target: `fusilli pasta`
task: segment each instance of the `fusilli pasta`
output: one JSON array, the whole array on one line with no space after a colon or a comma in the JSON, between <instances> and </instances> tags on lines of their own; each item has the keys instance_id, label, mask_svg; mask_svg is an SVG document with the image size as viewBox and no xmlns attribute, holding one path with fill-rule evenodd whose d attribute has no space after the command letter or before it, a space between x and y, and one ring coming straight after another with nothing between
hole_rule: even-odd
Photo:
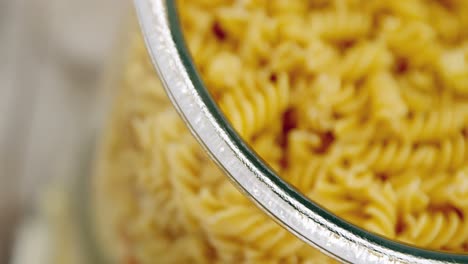
<instances>
[{"instance_id":1,"label":"fusilli pasta","mask_svg":"<svg viewBox=\"0 0 468 264\"><path fill-rule=\"evenodd\" d=\"M460 251L468 251L468 1L416 0L401 1L359 0L290 0L178 0L181 23L193 59L207 87L227 118L247 143L281 176L311 199L340 217L379 235L430 249ZM100 230L116 263L203 263L334 263L331 259L306 245L263 214L231 184L192 137L167 99L146 54L141 37L135 36L108 130L101 148L95 185Z\"/></svg>"}]
</instances>

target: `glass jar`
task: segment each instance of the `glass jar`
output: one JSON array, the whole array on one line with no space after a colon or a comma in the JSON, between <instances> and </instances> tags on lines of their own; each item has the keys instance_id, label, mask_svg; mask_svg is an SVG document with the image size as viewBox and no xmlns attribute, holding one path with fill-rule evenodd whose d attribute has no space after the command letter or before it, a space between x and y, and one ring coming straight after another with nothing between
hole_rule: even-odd
<instances>
[{"instance_id":1,"label":"glass jar","mask_svg":"<svg viewBox=\"0 0 468 264\"><path fill-rule=\"evenodd\" d=\"M92 189L91 209L83 209L82 213L89 228L85 233L95 237L87 241L99 241L99 245L91 246L92 250L116 263L137 263L142 259L161 263L170 262L209 263L214 258L220 263L246 261L250 260L235 258L239 253L236 241L222 241L223 235L240 235L248 237L266 226L270 231L262 230L272 239L270 244L264 241L260 243L269 254L263 256L261 247L253 251L247 249L241 254L261 263L270 263L274 261L287 263L307 259L319 263L331 261L328 257L313 250L309 245L340 261L354 263L468 263L468 256L422 249L394 241L359 228L338 217L319 206L282 179L264 160L247 145L226 119L201 80L185 44L174 1L154 0L136 0L135 4L146 44L152 61L148 60L143 42L136 37L129 50L132 54L120 73L115 75L123 84L117 94L110 120L95 159L95 172L91 181L82 185L84 189ZM258 219L240 217L236 221L241 225L254 225L261 222L264 227L239 229L229 225L230 221L211 223L201 223L202 216L193 213L199 205L194 202L190 192L205 182L220 184L226 196L210 197L209 193L203 194L205 206L218 207L216 199L225 199L224 203L238 203L250 209L243 215L248 216L255 215ZM180 176L179 183L167 179L155 179L144 175L159 175L166 170L206 175L198 182ZM223 229L219 236L206 237L198 231L204 228ZM196 164L210 162L203 149L225 174L219 173L214 165L208 165L198 172ZM208 175L221 175L229 179L242 191L242 195L216 177ZM132 151L123 154L118 152L126 148L144 152L145 158L138 160ZM293 247L297 258L281 259L281 255L287 255L285 245ZM151 62L155 65L163 84L157 84L156 70L152 76ZM250 201L257 205L268 217L253 210ZM188 127L199 143L190 136L184 125ZM183 223L183 226L171 226L171 221ZM222 257L218 256L217 252L228 252ZM277 228L273 220L286 229ZM158 230L158 226L166 226L165 231ZM170 184L176 185L176 189L168 189ZM128 122L130 115L134 118L132 123ZM139 98L136 103L128 98ZM167 196L155 200L154 196ZM165 96L163 85L170 101ZM253 234L252 239L261 239ZM249 203L244 197L251 198Z\"/></svg>"}]
</instances>

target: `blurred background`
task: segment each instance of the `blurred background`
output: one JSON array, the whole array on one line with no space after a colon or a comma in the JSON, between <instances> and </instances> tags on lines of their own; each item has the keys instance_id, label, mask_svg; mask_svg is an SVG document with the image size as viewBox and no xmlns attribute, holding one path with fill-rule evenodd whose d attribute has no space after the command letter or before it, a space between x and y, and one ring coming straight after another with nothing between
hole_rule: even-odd
<instances>
[{"instance_id":1,"label":"blurred background","mask_svg":"<svg viewBox=\"0 0 468 264\"><path fill-rule=\"evenodd\" d=\"M94 115L102 96L99 86L106 63L110 61L113 48L118 40L119 30L132 7L130 0L0 0L0 263L38 263L37 254L45 251L37 246L44 244L33 240L42 241L41 232L29 218L34 214L39 194L50 182L67 177L73 163L68 153L79 148L84 134L93 129L99 122ZM24 253L28 247L39 252L28 254ZM27 257L34 257L34 261L28 260Z\"/></svg>"}]
</instances>

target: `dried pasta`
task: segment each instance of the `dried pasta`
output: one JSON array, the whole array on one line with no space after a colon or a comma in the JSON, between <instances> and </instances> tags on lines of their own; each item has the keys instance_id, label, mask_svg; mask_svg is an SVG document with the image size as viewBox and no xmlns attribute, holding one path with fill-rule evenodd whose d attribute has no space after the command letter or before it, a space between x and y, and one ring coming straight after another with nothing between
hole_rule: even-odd
<instances>
[{"instance_id":1,"label":"dried pasta","mask_svg":"<svg viewBox=\"0 0 468 264\"><path fill-rule=\"evenodd\" d=\"M468 252L468 2L461 0L410 0L406 1L354 0L246 0L178 0L181 22L188 47L205 83L227 118L247 143L281 176L311 199L347 221L380 235L417 246L440 250ZM306 245L265 215L228 182L227 178L211 161L188 131L167 99L146 54L142 39L137 33L133 40L120 89L101 150L95 184L98 222L105 247L117 263L335 263L330 258Z\"/></svg>"}]
</instances>

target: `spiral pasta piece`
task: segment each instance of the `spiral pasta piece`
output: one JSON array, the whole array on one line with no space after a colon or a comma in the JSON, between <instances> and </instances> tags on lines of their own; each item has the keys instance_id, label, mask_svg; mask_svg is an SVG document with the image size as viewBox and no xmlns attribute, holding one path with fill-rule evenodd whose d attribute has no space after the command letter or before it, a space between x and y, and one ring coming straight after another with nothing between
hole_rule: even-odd
<instances>
[{"instance_id":1,"label":"spiral pasta piece","mask_svg":"<svg viewBox=\"0 0 468 264\"><path fill-rule=\"evenodd\" d=\"M465 210L468 209L468 204L467 200L468 194L468 168L466 165L465 167L456 172L453 182L448 186L444 186L445 192L447 196L449 201L458 208Z\"/></svg>"},{"instance_id":2,"label":"spiral pasta piece","mask_svg":"<svg viewBox=\"0 0 468 264\"><path fill-rule=\"evenodd\" d=\"M242 241L252 248L265 252L269 252L271 256L281 257L286 256L302 247L302 243L296 240L293 236L273 222L265 225L265 218L266 216L251 208L231 206L230 208L227 208L211 215L204 226L213 232L213 236L219 239L224 239L229 240L229 237L240 237ZM287 248L283 245L287 241ZM232 228L225 228L229 226Z\"/></svg>"},{"instance_id":3,"label":"spiral pasta piece","mask_svg":"<svg viewBox=\"0 0 468 264\"><path fill-rule=\"evenodd\" d=\"M262 90L253 92L236 94L237 93L227 94L221 99L220 104L221 109L226 113L228 118L243 137L249 138L259 131L267 124L278 118L287 106L289 95L289 81L287 75L283 74L279 75L277 84L265 82L261 83L264 85Z\"/></svg>"},{"instance_id":4,"label":"spiral pasta piece","mask_svg":"<svg viewBox=\"0 0 468 264\"><path fill-rule=\"evenodd\" d=\"M370 72L374 72L388 68L394 58L392 56L385 46L385 45L379 42L375 42L373 43L367 43L359 44L352 48L346 53L338 67L339 74L346 80L351 80L356 81L362 78Z\"/></svg>"},{"instance_id":5,"label":"spiral pasta piece","mask_svg":"<svg viewBox=\"0 0 468 264\"><path fill-rule=\"evenodd\" d=\"M468 121L468 113L463 108L465 107L455 106L450 107L445 107L440 109L436 109L428 112L420 112L405 120L402 125L402 131L406 132L401 136L407 140L418 141L428 141L441 139L454 136L465 127Z\"/></svg>"},{"instance_id":6,"label":"spiral pasta piece","mask_svg":"<svg viewBox=\"0 0 468 264\"><path fill-rule=\"evenodd\" d=\"M372 102L373 114L377 121L383 121L389 124L394 129L400 130L398 126L400 119L406 116L408 109L400 94L399 87L389 72L381 72L371 76L368 82L370 93L370 98Z\"/></svg>"},{"instance_id":7,"label":"spiral pasta piece","mask_svg":"<svg viewBox=\"0 0 468 264\"><path fill-rule=\"evenodd\" d=\"M416 172L411 172L405 174L401 176L406 178L404 184L396 184L395 187L397 195L398 211L401 215L404 215L422 212L427 209L429 205L432 200L429 195L433 188L427 189L427 185L424 187L421 178L417 176L415 176Z\"/></svg>"},{"instance_id":8,"label":"spiral pasta piece","mask_svg":"<svg viewBox=\"0 0 468 264\"><path fill-rule=\"evenodd\" d=\"M395 236L397 220L396 204L397 200L395 192L390 184L386 184L383 188L383 190L379 190L378 188L372 188L372 185L368 186L369 194L370 198L370 202L365 206L364 211L370 218L363 223L364 227L371 231L372 231L390 238L394 238Z\"/></svg>"},{"instance_id":9,"label":"spiral pasta piece","mask_svg":"<svg viewBox=\"0 0 468 264\"><path fill-rule=\"evenodd\" d=\"M454 211L447 212L449 213L437 212L426 212L417 217L408 216L406 221L407 229L401 236L403 240L417 241L418 245L419 245L431 248L439 248L456 249L467 242L468 228L468 223Z\"/></svg>"},{"instance_id":10,"label":"spiral pasta piece","mask_svg":"<svg viewBox=\"0 0 468 264\"><path fill-rule=\"evenodd\" d=\"M310 30L325 39L332 40L351 40L365 36L371 30L371 22L370 17L356 12L355 13L347 12L320 12L318 13L312 13L309 20L310 26Z\"/></svg>"},{"instance_id":11,"label":"spiral pasta piece","mask_svg":"<svg viewBox=\"0 0 468 264\"><path fill-rule=\"evenodd\" d=\"M420 170L443 169L452 169L464 164L468 156L466 145L467 145L467 138L462 135L456 135L456 136L442 141L439 146L433 145L421 145L415 148L412 144L400 143L397 141L383 142L379 142L372 144L367 147L364 145L361 146L361 151L358 157L366 165L379 171L397 172L405 168L416 168ZM356 153L352 148L350 153Z\"/></svg>"}]
</instances>

